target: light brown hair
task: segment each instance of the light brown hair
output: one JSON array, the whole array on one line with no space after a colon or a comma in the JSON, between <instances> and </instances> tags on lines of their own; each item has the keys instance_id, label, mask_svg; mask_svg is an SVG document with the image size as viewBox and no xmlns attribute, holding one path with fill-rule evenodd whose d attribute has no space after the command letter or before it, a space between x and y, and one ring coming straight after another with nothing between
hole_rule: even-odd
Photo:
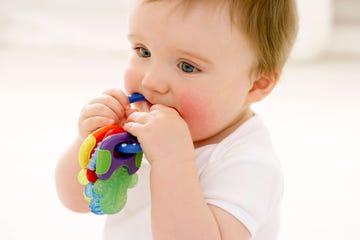
<instances>
[{"instance_id":1,"label":"light brown hair","mask_svg":"<svg viewBox=\"0 0 360 240\"><path fill-rule=\"evenodd\" d=\"M246 35L256 54L257 60L256 66L254 66L254 70L258 73L269 74L281 71L288 58L296 37L298 28L298 20L296 4L296 0L212 0L212 2L223 4L228 4L230 12L231 22L242 32ZM205 4L209 3L209 0L179 0L179 4L183 6L187 9L193 4L201 1ZM153 2L161 0L145 0L145 2Z\"/></svg>"}]
</instances>

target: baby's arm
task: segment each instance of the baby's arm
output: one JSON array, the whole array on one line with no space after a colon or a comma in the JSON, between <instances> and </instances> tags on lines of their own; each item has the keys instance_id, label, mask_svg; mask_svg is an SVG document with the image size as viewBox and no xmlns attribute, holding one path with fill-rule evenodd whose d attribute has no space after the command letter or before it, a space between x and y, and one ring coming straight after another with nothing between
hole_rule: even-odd
<instances>
[{"instance_id":1,"label":"baby's arm","mask_svg":"<svg viewBox=\"0 0 360 240\"><path fill-rule=\"evenodd\" d=\"M77 160L78 158L78 153L82 140L78 136L73 143L69 147L62 155L58 161L55 177L58 196L63 205L69 209L76 212L89 212L88 204L85 200L83 196L83 186L78 183L77 179L77 175L81 169L79 164Z\"/></svg>"},{"instance_id":2,"label":"baby's arm","mask_svg":"<svg viewBox=\"0 0 360 240\"><path fill-rule=\"evenodd\" d=\"M161 105L153 105L149 113L137 112L129 116L128 123L123 126L126 130L137 137L147 158L151 165L150 181L151 193L151 214L153 239L204 239L209 240L214 239L218 240L220 239L227 240L238 239L245 240L250 239L249 233L243 224L230 214L223 210L212 205L208 205L203 195L195 162L195 155L194 148L190 132L185 122L175 110Z\"/></svg>"},{"instance_id":3,"label":"baby's arm","mask_svg":"<svg viewBox=\"0 0 360 240\"><path fill-rule=\"evenodd\" d=\"M82 141L90 134L97 129L106 125L115 124L122 125L131 111L129 101L126 95L121 90L111 89L90 101L87 105L85 105L80 114L78 126L79 128L79 135L66 151L61 156L57 164L55 178L57 191L59 198L64 205L71 210L78 212L88 212L89 210L88 203L84 200L83 193L83 186L78 183L77 176L81 168L78 161L78 154Z\"/></svg>"}]
</instances>

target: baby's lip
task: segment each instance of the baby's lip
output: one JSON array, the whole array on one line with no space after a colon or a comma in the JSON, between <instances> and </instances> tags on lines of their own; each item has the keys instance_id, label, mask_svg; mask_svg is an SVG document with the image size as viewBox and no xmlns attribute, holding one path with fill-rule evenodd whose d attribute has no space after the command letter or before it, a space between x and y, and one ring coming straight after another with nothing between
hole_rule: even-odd
<instances>
[{"instance_id":1,"label":"baby's lip","mask_svg":"<svg viewBox=\"0 0 360 240\"><path fill-rule=\"evenodd\" d=\"M133 103L135 108L139 111L142 112L150 112L150 108L151 108L153 104L148 101L141 101L139 102Z\"/></svg>"},{"instance_id":2,"label":"baby's lip","mask_svg":"<svg viewBox=\"0 0 360 240\"><path fill-rule=\"evenodd\" d=\"M148 111L150 111L150 108L154 105L151 103L152 102L146 101L146 106L147 104Z\"/></svg>"},{"instance_id":3,"label":"baby's lip","mask_svg":"<svg viewBox=\"0 0 360 240\"><path fill-rule=\"evenodd\" d=\"M141 93L133 93L128 96L129 100L129 101L138 111L149 112L151 107L153 104L146 99Z\"/></svg>"}]
</instances>

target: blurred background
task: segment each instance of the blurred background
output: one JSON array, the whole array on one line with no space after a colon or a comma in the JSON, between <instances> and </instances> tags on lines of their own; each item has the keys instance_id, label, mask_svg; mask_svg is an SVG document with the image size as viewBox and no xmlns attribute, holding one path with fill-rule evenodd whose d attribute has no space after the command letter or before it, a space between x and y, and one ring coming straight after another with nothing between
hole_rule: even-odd
<instances>
[{"instance_id":1,"label":"blurred background","mask_svg":"<svg viewBox=\"0 0 360 240\"><path fill-rule=\"evenodd\" d=\"M77 133L77 118L80 109L90 98L111 87L121 87L123 72L127 56L126 26L130 0L0 0L0 209L0 239L8 240L19 239L100 239L104 217L71 213L58 202L54 185L54 171L58 157ZM274 143L283 164L286 183L283 218L280 240L324 239L331 240L339 239L356 240L360 238L358 217L360 213L360 139L360 0L299 0L300 32L293 54L284 71L280 84L272 95L254 107L267 123L273 135Z\"/></svg>"}]
</instances>

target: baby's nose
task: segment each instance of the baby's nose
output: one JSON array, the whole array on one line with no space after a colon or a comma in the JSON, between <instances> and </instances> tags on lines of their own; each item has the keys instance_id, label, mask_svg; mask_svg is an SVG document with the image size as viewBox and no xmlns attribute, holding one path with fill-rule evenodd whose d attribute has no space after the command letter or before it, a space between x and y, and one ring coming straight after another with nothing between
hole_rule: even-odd
<instances>
[{"instance_id":1,"label":"baby's nose","mask_svg":"<svg viewBox=\"0 0 360 240\"><path fill-rule=\"evenodd\" d=\"M142 82L142 86L150 91L157 92L155 93L163 94L167 93L169 89L169 81L161 67L157 67L155 66L147 72L144 75Z\"/></svg>"}]
</instances>

